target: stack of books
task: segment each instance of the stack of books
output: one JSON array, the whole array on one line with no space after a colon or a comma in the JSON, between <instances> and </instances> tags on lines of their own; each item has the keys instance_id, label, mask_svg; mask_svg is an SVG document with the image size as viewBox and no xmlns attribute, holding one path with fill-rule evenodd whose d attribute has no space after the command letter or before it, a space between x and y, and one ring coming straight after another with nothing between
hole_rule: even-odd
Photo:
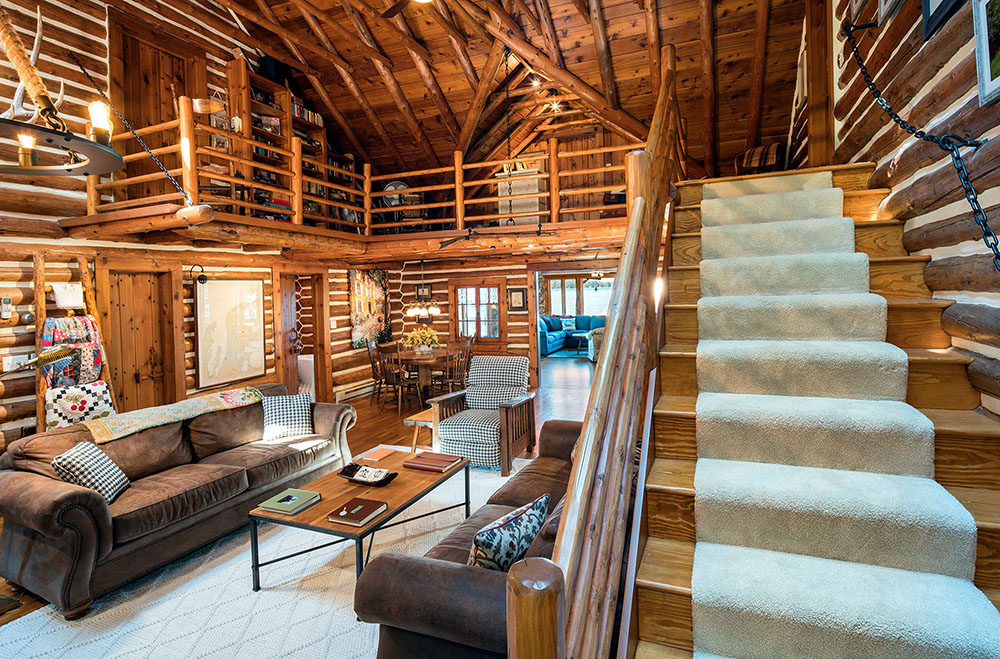
<instances>
[{"instance_id":1,"label":"stack of books","mask_svg":"<svg viewBox=\"0 0 1000 659\"><path fill-rule=\"evenodd\" d=\"M418 454L402 463L404 467L441 473L450 469L462 461L462 457L426 451Z\"/></svg>"}]
</instances>

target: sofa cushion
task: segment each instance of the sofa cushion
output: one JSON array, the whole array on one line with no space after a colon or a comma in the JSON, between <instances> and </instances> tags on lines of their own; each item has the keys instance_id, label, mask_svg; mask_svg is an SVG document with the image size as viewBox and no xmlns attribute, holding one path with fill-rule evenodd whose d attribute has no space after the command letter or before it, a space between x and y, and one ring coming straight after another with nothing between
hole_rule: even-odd
<instances>
[{"instance_id":1,"label":"sofa cushion","mask_svg":"<svg viewBox=\"0 0 1000 659\"><path fill-rule=\"evenodd\" d=\"M562 331L562 324L560 320L551 316L545 315L547 316L541 316L550 331Z\"/></svg>"},{"instance_id":2,"label":"sofa cushion","mask_svg":"<svg viewBox=\"0 0 1000 659\"><path fill-rule=\"evenodd\" d=\"M546 520L550 497L547 493L537 499L499 518L481 529L474 537L467 565L506 572L516 562L522 559Z\"/></svg>"},{"instance_id":3,"label":"sofa cushion","mask_svg":"<svg viewBox=\"0 0 1000 659\"><path fill-rule=\"evenodd\" d=\"M77 444L67 451L53 459L52 466L63 481L96 491L110 504L124 491L129 487L129 480L119 467L95 444L83 441Z\"/></svg>"},{"instance_id":4,"label":"sofa cushion","mask_svg":"<svg viewBox=\"0 0 1000 659\"><path fill-rule=\"evenodd\" d=\"M516 507L486 504L475 512L425 554L425 557L466 565L475 534L489 523L513 511Z\"/></svg>"},{"instance_id":5,"label":"sofa cushion","mask_svg":"<svg viewBox=\"0 0 1000 659\"><path fill-rule=\"evenodd\" d=\"M247 473L242 467L228 465L184 464L146 477L137 481L109 507L112 518L114 541L118 544L130 541L192 516L233 497L248 488Z\"/></svg>"},{"instance_id":6,"label":"sofa cushion","mask_svg":"<svg viewBox=\"0 0 1000 659\"><path fill-rule=\"evenodd\" d=\"M591 316L590 328L591 330L599 328L606 326L607 316Z\"/></svg>"},{"instance_id":7,"label":"sofa cushion","mask_svg":"<svg viewBox=\"0 0 1000 659\"><path fill-rule=\"evenodd\" d=\"M591 328L591 316L576 316L575 329L578 330L589 331Z\"/></svg>"},{"instance_id":8,"label":"sofa cushion","mask_svg":"<svg viewBox=\"0 0 1000 659\"><path fill-rule=\"evenodd\" d=\"M221 410L200 415L185 422L188 430L188 435L195 459L200 460L215 453L262 439L264 428L264 416L262 404L257 404L231 409ZM255 387L266 397L285 395L288 388L279 384L266 384Z\"/></svg>"},{"instance_id":9,"label":"sofa cushion","mask_svg":"<svg viewBox=\"0 0 1000 659\"><path fill-rule=\"evenodd\" d=\"M270 483L293 473L302 470L309 465L338 456L338 442L330 438L316 435L303 436L253 442L206 457L198 464L219 464L240 467L246 470L249 489Z\"/></svg>"},{"instance_id":10,"label":"sofa cushion","mask_svg":"<svg viewBox=\"0 0 1000 659\"><path fill-rule=\"evenodd\" d=\"M100 447L132 482L157 472L191 462L193 458L191 447L183 436L182 421L144 430L104 444ZM83 425L75 425L29 436L11 444L0 462L0 467L32 472L59 479L51 465L52 459L68 450L81 441L93 442L93 437Z\"/></svg>"},{"instance_id":11,"label":"sofa cushion","mask_svg":"<svg viewBox=\"0 0 1000 659\"><path fill-rule=\"evenodd\" d=\"M465 410L443 420L438 425L438 433L443 453L465 457L475 466L493 469L500 469L500 427L499 410Z\"/></svg>"},{"instance_id":12,"label":"sofa cushion","mask_svg":"<svg viewBox=\"0 0 1000 659\"><path fill-rule=\"evenodd\" d=\"M551 495L550 512L564 495L567 487L572 466L570 461L553 457L540 457L532 460L501 486L488 500L489 504L517 507L533 501L546 492Z\"/></svg>"}]
</instances>

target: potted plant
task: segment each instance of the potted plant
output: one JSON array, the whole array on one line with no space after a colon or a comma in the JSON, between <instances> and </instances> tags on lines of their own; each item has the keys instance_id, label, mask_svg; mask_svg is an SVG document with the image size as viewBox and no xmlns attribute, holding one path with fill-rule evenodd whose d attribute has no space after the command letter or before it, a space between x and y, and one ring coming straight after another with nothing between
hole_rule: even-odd
<instances>
[{"instance_id":1,"label":"potted plant","mask_svg":"<svg viewBox=\"0 0 1000 659\"><path fill-rule=\"evenodd\" d=\"M412 348L419 353L430 353L433 347L440 344L437 332L433 329L429 327L418 327L414 329L402 339L402 343L408 347Z\"/></svg>"}]
</instances>

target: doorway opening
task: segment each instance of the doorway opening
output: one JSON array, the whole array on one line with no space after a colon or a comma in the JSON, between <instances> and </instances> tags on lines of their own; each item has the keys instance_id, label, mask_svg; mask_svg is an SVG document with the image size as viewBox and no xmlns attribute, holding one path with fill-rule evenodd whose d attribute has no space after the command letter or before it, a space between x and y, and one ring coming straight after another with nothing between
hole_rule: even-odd
<instances>
[{"instance_id":1,"label":"doorway opening","mask_svg":"<svg viewBox=\"0 0 1000 659\"><path fill-rule=\"evenodd\" d=\"M329 287L326 273L282 272L278 278L280 325L276 318L276 329L279 333L275 348L279 351L281 378L291 394L309 392L316 401L328 401L331 384L329 340L329 330L323 332L322 328L329 327L329 304L321 304L322 299L329 300Z\"/></svg>"}]
</instances>

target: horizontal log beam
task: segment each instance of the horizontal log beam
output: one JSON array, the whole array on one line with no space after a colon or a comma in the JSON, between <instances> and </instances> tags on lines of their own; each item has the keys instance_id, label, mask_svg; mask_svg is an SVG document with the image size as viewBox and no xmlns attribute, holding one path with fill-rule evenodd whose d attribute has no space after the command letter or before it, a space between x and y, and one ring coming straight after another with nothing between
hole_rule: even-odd
<instances>
[{"instance_id":1,"label":"horizontal log beam","mask_svg":"<svg viewBox=\"0 0 1000 659\"><path fill-rule=\"evenodd\" d=\"M215 222L179 230L176 232L190 239L212 240L216 241L267 245L275 249L283 248L320 249L331 250L331 256L336 256L349 254L358 255L365 252L364 243L320 234L292 231L279 228L268 228L216 221Z\"/></svg>"},{"instance_id":2,"label":"horizontal log beam","mask_svg":"<svg viewBox=\"0 0 1000 659\"><path fill-rule=\"evenodd\" d=\"M931 261L925 268L924 277L926 285L933 291L964 291L995 292L1000 290L1000 272L994 267L992 255L978 254L971 256L958 256Z\"/></svg>"},{"instance_id":3,"label":"horizontal log beam","mask_svg":"<svg viewBox=\"0 0 1000 659\"><path fill-rule=\"evenodd\" d=\"M1000 307L978 304L956 303L945 309L942 315L942 329L951 336L979 343L1000 347Z\"/></svg>"},{"instance_id":4,"label":"horizontal log beam","mask_svg":"<svg viewBox=\"0 0 1000 659\"><path fill-rule=\"evenodd\" d=\"M967 367L967 374L972 385L977 389L993 396L1000 397L1000 360L994 359L975 353L964 351L975 358Z\"/></svg>"},{"instance_id":5,"label":"horizontal log beam","mask_svg":"<svg viewBox=\"0 0 1000 659\"><path fill-rule=\"evenodd\" d=\"M973 240L982 240L982 231L974 220L971 209L963 209L960 213L949 218L929 223L904 232L902 239L904 248L910 253L922 250L954 245ZM983 208L989 217L993 217L995 212L1000 210L1000 203Z\"/></svg>"}]
</instances>

